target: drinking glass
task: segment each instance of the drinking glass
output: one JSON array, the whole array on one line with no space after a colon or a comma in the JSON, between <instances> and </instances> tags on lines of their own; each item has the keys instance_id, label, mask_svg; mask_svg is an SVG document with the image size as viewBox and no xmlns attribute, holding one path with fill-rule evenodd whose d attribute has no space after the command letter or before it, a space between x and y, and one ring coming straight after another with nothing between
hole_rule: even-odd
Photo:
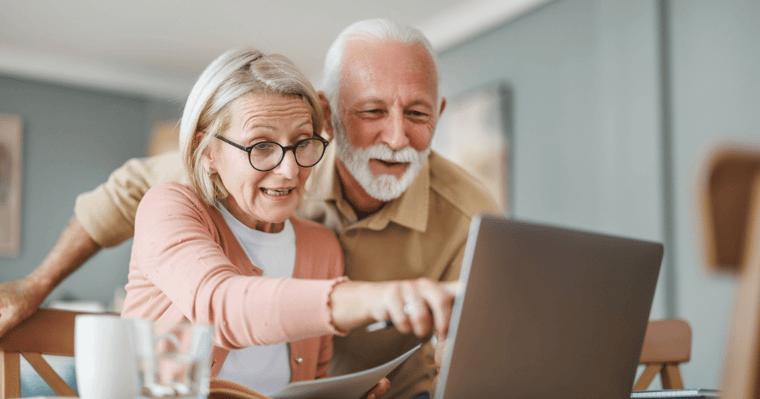
<instances>
[{"instance_id":1,"label":"drinking glass","mask_svg":"<svg viewBox=\"0 0 760 399\"><path fill-rule=\"evenodd\" d=\"M212 326L207 324L175 323L170 324L142 319L130 319L129 336L134 355L135 373L135 398L191 398L204 399L208 397L210 377L210 367L213 331Z\"/></svg>"}]
</instances>

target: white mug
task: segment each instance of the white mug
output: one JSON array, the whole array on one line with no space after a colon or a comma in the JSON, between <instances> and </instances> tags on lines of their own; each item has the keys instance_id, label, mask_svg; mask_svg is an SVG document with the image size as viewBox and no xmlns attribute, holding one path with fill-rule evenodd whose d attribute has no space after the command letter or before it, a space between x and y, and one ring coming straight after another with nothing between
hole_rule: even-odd
<instances>
[{"instance_id":1,"label":"white mug","mask_svg":"<svg viewBox=\"0 0 760 399\"><path fill-rule=\"evenodd\" d=\"M133 399L135 394L135 375L134 352L130 343L128 332L129 321L115 315L78 315L75 320L75 362L77 383L80 399Z\"/></svg>"}]
</instances>

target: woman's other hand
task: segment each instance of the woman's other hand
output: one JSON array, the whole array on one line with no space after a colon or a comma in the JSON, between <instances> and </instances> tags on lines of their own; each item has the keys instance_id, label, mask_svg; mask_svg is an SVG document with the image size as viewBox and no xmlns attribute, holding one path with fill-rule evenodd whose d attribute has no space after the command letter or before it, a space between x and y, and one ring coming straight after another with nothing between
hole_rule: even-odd
<instances>
[{"instance_id":1,"label":"woman's other hand","mask_svg":"<svg viewBox=\"0 0 760 399\"><path fill-rule=\"evenodd\" d=\"M379 399L389 390L391 385L389 379L385 377L379 381L377 385L370 390L362 399Z\"/></svg>"}]
</instances>

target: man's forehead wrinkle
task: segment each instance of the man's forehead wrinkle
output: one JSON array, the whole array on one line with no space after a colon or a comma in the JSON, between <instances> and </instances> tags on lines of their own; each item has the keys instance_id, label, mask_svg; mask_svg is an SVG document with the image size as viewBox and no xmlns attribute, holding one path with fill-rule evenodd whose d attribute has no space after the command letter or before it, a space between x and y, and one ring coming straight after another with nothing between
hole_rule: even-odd
<instances>
[{"instance_id":1,"label":"man's forehead wrinkle","mask_svg":"<svg viewBox=\"0 0 760 399\"><path fill-rule=\"evenodd\" d=\"M422 46L385 41L352 40L346 47L343 59L342 77L338 93L341 106L348 106L362 104L382 104L400 102L405 107L418 103L435 108L438 96L437 81L433 59Z\"/></svg>"}]
</instances>

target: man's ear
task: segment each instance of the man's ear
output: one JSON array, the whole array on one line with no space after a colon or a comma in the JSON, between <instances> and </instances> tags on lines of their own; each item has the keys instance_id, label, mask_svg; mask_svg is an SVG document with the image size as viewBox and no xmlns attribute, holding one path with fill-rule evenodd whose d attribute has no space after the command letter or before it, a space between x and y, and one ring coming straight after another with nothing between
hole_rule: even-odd
<instances>
[{"instance_id":1,"label":"man's ear","mask_svg":"<svg viewBox=\"0 0 760 399\"><path fill-rule=\"evenodd\" d=\"M323 113L323 131L327 136L328 139L331 140L334 134L333 125L332 127L331 108L329 103L323 91L319 91L318 94L320 102L322 107Z\"/></svg>"},{"instance_id":2,"label":"man's ear","mask_svg":"<svg viewBox=\"0 0 760 399\"><path fill-rule=\"evenodd\" d=\"M441 105L439 113L438 118L440 118L444 111L446 105L446 101L445 97L443 97L441 103Z\"/></svg>"}]
</instances>

